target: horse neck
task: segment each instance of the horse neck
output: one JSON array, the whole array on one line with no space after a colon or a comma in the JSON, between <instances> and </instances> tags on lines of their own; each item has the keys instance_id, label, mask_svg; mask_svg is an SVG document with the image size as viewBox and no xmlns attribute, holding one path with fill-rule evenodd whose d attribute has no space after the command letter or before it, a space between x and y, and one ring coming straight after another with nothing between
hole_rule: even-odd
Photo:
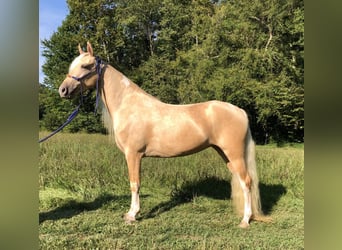
<instances>
[{"instance_id":1,"label":"horse neck","mask_svg":"<svg viewBox=\"0 0 342 250\"><path fill-rule=\"evenodd\" d=\"M110 114L113 115L115 111L119 108L125 95L131 92L136 91L142 91L138 86L131 81L123 74L111 66L107 64L103 77L102 100Z\"/></svg>"}]
</instances>

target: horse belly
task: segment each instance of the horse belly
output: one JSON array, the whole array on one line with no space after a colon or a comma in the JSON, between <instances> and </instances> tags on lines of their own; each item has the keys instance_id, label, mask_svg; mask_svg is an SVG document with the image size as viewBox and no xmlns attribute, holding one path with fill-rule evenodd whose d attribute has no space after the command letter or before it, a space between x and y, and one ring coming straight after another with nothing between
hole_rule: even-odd
<instances>
[{"instance_id":1,"label":"horse belly","mask_svg":"<svg viewBox=\"0 0 342 250\"><path fill-rule=\"evenodd\" d=\"M208 138L204 130L200 127L195 125L190 122L179 123L173 127L172 123L165 126L157 126L154 130L147 146L145 155L148 156L166 157L170 157L186 155L194 153L209 147Z\"/></svg>"}]
</instances>

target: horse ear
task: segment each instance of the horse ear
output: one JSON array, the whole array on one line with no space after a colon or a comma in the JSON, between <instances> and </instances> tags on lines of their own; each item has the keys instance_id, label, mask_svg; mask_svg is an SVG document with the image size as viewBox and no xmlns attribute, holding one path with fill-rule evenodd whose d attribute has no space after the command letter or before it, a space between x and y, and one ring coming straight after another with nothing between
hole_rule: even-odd
<instances>
[{"instance_id":1,"label":"horse ear","mask_svg":"<svg viewBox=\"0 0 342 250\"><path fill-rule=\"evenodd\" d=\"M88 54L89 52L92 57L93 55L93 49L89 41L87 43L87 48Z\"/></svg>"},{"instance_id":2,"label":"horse ear","mask_svg":"<svg viewBox=\"0 0 342 250\"><path fill-rule=\"evenodd\" d=\"M78 49L80 54L86 53L82 50L82 49L79 43L78 45Z\"/></svg>"}]
</instances>

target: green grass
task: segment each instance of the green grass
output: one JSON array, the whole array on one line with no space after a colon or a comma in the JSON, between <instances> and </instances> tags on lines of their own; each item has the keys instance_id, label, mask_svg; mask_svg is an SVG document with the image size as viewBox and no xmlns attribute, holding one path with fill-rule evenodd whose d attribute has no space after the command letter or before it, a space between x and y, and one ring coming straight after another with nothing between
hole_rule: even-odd
<instances>
[{"instance_id":1,"label":"green grass","mask_svg":"<svg viewBox=\"0 0 342 250\"><path fill-rule=\"evenodd\" d=\"M262 204L264 212L272 217L273 223L253 222L246 231L237 227L241 219L235 214L230 197L230 174L223 162L214 150L209 149L192 156L168 159L148 158L143 159L142 168L141 209L137 222L131 225L125 224L121 216L130 208L130 194L127 169L124 156L106 136L83 134L59 134L40 145L39 166L40 171L39 182L39 240L41 249L304 249L304 146L257 146L257 163L259 175Z\"/></svg>"}]
</instances>

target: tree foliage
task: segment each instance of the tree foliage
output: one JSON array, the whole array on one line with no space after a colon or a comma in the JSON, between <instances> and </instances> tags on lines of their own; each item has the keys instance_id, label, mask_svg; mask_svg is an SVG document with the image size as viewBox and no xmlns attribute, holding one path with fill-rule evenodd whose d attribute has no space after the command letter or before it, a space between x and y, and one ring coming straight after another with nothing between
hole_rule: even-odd
<instances>
[{"instance_id":1,"label":"tree foliage","mask_svg":"<svg viewBox=\"0 0 342 250\"><path fill-rule=\"evenodd\" d=\"M249 115L253 133L259 143L266 143L270 141L304 141L304 2L300 0L282 1L278 0L234 1L218 1L200 0L196 1L170 0L125 1L121 0L67 0L70 13L51 38L42 41L46 62L43 68L46 78L40 88L40 119L42 128L50 129L63 122L62 116L71 109L71 103L60 100L56 91L67 71L69 64L77 54L77 44L90 40L96 53L110 64L128 76L149 93L166 102L180 104L197 102L216 99L233 103L245 109ZM82 114L69 129L75 132L82 128L90 132L103 131L99 117L93 115L94 95L88 94L88 101Z\"/></svg>"}]
</instances>

